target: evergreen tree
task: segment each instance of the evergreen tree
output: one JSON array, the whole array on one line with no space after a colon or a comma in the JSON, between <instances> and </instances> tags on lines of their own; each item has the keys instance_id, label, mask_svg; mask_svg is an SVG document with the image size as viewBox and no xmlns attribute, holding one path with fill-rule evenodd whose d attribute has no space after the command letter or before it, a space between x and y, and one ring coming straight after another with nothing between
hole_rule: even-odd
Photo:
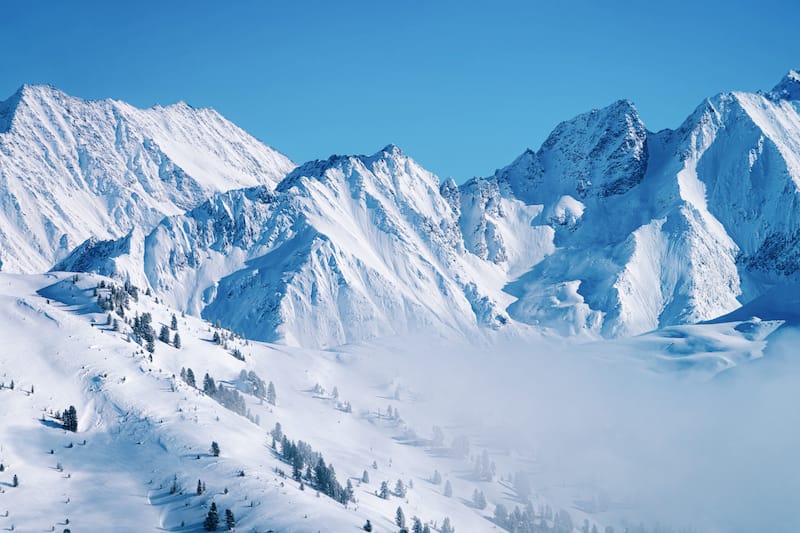
<instances>
[{"instance_id":1,"label":"evergreen tree","mask_svg":"<svg viewBox=\"0 0 800 533\"><path fill-rule=\"evenodd\" d=\"M449 497L448 498L452 496L452 486L449 480L447 480L445 484L444 491L444 492L445 497Z\"/></svg>"},{"instance_id":2,"label":"evergreen tree","mask_svg":"<svg viewBox=\"0 0 800 533\"><path fill-rule=\"evenodd\" d=\"M171 328L173 331L177 331L178 327L177 319L175 315L176 314L172 314L171 319Z\"/></svg>"},{"instance_id":3,"label":"evergreen tree","mask_svg":"<svg viewBox=\"0 0 800 533\"><path fill-rule=\"evenodd\" d=\"M145 348L150 354L154 353L155 349L155 344L153 339L152 337L148 339L147 338Z\"/></svg>"},{"instance_id":4,"label":"evergreen tree","mask_svg":"<svg viewBox=\"0 0 800 533\"><path fill-rule=\"evenodd\" d=\"M437 471L439 470L435 470L432 478L432 482L436 485L438 485L442 483L442 479L441 474Z\"/></svg>"},{"instance_id":5,"label":"evergreen tree","mask_svg":"<svg viewBox=\"0 0 800 533\"><path fill-rule=\"evenodd\" d=\"M388 483L385 481L383 481L380 488L379 497L383 499L388 500L389 496L389 492Z\"/></svg>"},{"instance_id":6,"label":"evergreen tree","mask_svg":"<svg viewBox=\"0 0 800 533\"><path fill-rule=\"evenodd\" d=\"M220 454L220 449L218 444L216 441L212 441L211 445L210 452L214 457L218 457Z\"/></svg>"},{"instance_id":7,"label":"evergreen tree","mask_svg":"<svg viewBox=\"0 0 800 533\"><path fill-rule=\"evenodd\" d=\"M170 331L167 325L162 325L160 331L159 336L159 340L164 343L169 344L170 342Z\"/></svg>"},{"instance_id":8,"label":"evergreen tree","mask_svg":"<svg viewBox=\"0 0 800 533\"><path fill-rule=\"evenodd\" d=\"M350 479L348 479L344 491L342 498L346 504L354 499L354 489L352 483Z\"/></svg>"},{"instance_id":9,"label":"evergreen tree","mask_svg":"<svg viewBox=\"0 0 800 533\"><path fill-rule=\"evenodd\" d=\"M221 338L219 334L219 332L215 331L213 335L212 342L213 340L214 344L221 344Z\"/></svg>"},{"instance_id":10,"label":"evergreen tree","mask_svg":"<svg viewBox=\"0 0 800 533\"><path fill-rule=\"evenodd\" d=\"M473 493L473 503L475 507L482 510L486 508L487 504L486 498L482 491L475 489Z\"/></svg>"},{"instance_id":11,"label":"evergreen tree","mask_svg":"<svg viewBox=\"0 0 800 533\"><path fill-rule=\"evenodd\" d=\"M203 524L206 531L217 531L219 520L216 503L212 502L211 506L205 519Z\"/></svg>"},{"instance_id":12,"label":"evergreen tree","mask_svg":"<svg viewBox=\"0 0 800 533\"><path fill-rule=\"evenodd\" d=\"M503 504L497 504L494 511L494 519L497 524L502 527L506 527L508 520L508 512L506 508Z\"/></svg>"},{"instance_id":13,"label":"evergreen tree","mask_svg":"<svg viewBox=\"0 0 800 533\"><path fill-rule=\"evenodd\" d=\"M76 432L78 427L78 422L77 413L75 407L71 405L68 410L65 410L62 416L62 427L66 430Z\"/></svg>"},{"instance_id":14,"label":"evergreen tree","mask_svg":"<svg viewBox=\"0 0 800 533\"><path fill-rule=\"evenodd\" d=\"M373 528L371 523L369 519L367 519L366 522L363 527L363 530L367 532L372 532Z\"/></svg>"},{"instance_id":15,"label":"evergreen tree","mask_svg":"<svg viewBox=\"0 0 800 533\"><path fill-rule=\"evenodd\" d=\"M405 527L405 521L406 521L404 513L401 507L399 506L397 507L395 521L398 527L403 528Z\"/></svg>"},{"instance_id":16,"label":"evergreen tree","mask_svg":"<svg viewBox=\"0 0 800 533\"><path fill-rule=\"evenodd\" d=\"M440 530L441 533L455 533L455 529L451 524L449 517L445 517L442 523Z\"/></svg>"},{"instance_id":17,"label":"evergreen tree","mask_svg":"<svg viewBox=\"0 0 800 533\"><path fill-rule=\"evenodd\" d=\"M423 526L421 521L419 517L414 516L412 520L412 528L411 532L414 533L423 533Z\"/></svg>"},{"instance_id":18,"label":"evergreen tree","mask_svg":"<svg viewBox=\"0 0 800 533\"><path fill-rule=\"evenodd\" d=\"M203 491L203 488L201 480L198 479L197 487L196 492L197 495L202 495Z\"/></svg>"},{"instance_id":19,"label":"evergreen tree","mask_svg":"<svg viewBox=\"0 0 800 533\"><path fill-rule=\"evenodd\" d=\"M203 384L203 392L210 396L214 396L216 394L217 390L214 380L207 372L204 377Z\"/></svg>"},{"instance_id":20,"label":"evergreen tree","mask_svg":"<svg viewBox=\"0 0 800 533\"><path fill-rule=\"evenodd\" d=\"M228 531L233 530L235 527L235 518L233 513L230 509L226 509L225 512L225 517L226 527Z\"/></svg>"},{"instance_id":21,"label":"evergreen tree","mask_svg":"<svg viewBox=\"0 0 800 533\"><path fill-rule=\"evenodd\" d=\"M19 485L19 483L18 478L16 474L14 474L12 480L12 486L14 487L18 487Z\"/></svg>"},{"instance_id":22,"label":"evergreen tree","mask_svg":"<svg viewBox=\"0 0 800 533\"><path fill-rule=\"evenodd\" d=\"M267 399L268 403L272 405L276 405L276 398L277 400L276 390L274 385L272 381L270 381L267 388Z\"/></svg>"},{"instance_id":23,"label":"evergreen tree","mask_svg":"<svg viewBox=\"0 0 800 533\"><path fill-rule=\"evenodd\" d=\"M271 432L272 437L276 440L278 441L282 440L283 435L282 431L282 427L280 423L276 422L274 429Z\"/></svg>"},{"instance_id":24,"label":"evergreen tree","mask_svg":"<svg viewBox=\"0 0 800 533\"><path fill-rule=\"evenodd\" d=\"M188 385L192 387L196 387L195 376L192 369L189 367L186 371L186 380L185 380Z\"/></svg>"},{"instance_id":25,"label":"evergreen tree","mask_svg":"<svg viewBox=\"0 0 800 533\"><path fill-rule=\"evenodd\" d=\"M367 470L365 469L363 472L361 480L364 483L369 483L369 475Z\"/></svg>"},{"instance_id":26,"label":"evergreen tree","mask_svg":"<svg viewBox=\"0 0 800 533\"><path fill-rule=\"evenodd\" d=\"M180 349L181 347L181 339L179 333L175 332L174 337L173 344L176 349Z\"/></svg>"},{"instance_id":27,"label":"evergreen tree","mask_svg":"<svg viewBox=\"0 0 800 533\"><path fill-rule=\"evenodd\" d=\"M423 526L422 533L431 533L430 527L426 524Z\"/></svg>"},{"instance_id":28,"label":"evergreen tree","mask_svg":"<svg viewBox=\"0 0 800 533\"><path fill-rule=\"evenodd\" d=\"M395 493L398 497L403 498L405 498L406 494L406 489L401 479L398 479L396 483L395 489Z\"/></svg>"}]
</instances>

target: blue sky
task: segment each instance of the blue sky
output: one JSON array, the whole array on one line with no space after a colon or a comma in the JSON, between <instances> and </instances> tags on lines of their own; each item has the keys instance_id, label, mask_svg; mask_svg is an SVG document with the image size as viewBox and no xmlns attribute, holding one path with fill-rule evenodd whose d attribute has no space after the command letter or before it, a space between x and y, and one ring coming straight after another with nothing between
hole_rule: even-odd
<instances>
[{"instance_id":1,"label":"blue sky","mask_svg":"<svg viewBox=\"0 0 800 533\"><path fill-rule=\"evenodd\" d=\"M0 8L0 100L24 83L50 83L78 97L122 99L141 107L183 100L195 106L210 106L298 162L337 153L371 153L392 141L441 177L454 176L459 182L507 164L527 147L537 148L556 124L579 113L625 97L634 101L650 130L677 126L705 97L726 90L770 89L788 69L800 67L800 42L795 33L800 8L794 2L748 1L663 2L616 0L542 2L415 0L388 2L364 1L140 1L133 3L41 0L9 3Z\"/></svg>"}]
</instances>

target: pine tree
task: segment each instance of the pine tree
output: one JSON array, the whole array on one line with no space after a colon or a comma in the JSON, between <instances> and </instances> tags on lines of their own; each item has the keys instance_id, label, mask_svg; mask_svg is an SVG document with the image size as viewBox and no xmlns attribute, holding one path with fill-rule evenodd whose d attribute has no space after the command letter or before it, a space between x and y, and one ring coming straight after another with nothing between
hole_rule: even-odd
<instances>
[{"instance_id":1,"label":"pine tree","mask_svg":"<svg viewBox=\"0 0 800 533\"><path fill-rule=\"evenodd\" d=\"M173 331L177 331L178 327L177 319L175 315L176 314L172 314L171 319L171 328Z\"/></svg>"},{"instance_id":2,"label":"pine tree","mask_svg":"<svg viewBox=\"0 0 800 533\"><path fill-rule=\"evenodd\" d=\"M373 528L371 523L369 519L367 519L366 522L363 527L363 530L369 533L370 532L372 532Z\"/></svg>"},{"instance_id":3,"label":"pine tree","mask_svg":"<svg viewBox=\"0 0 800 533\"><path fill-rule=\"evenodd\" d=\"M221 338L219 334L219 332L215 331L213 337L212 342L213 340L214 344L221 344Z\"/></svg>"},{"instance_id":4,"label":"pine tree","mask_svg":"<svg viewBox=\"0 0 800 533\"><path fill-rule=\"evenodd\" d=\"M272 381L270 381L268 385L267 392L267 399L268 403L272 405L276 405L276 398L277 400L276 390L274 385Z\"/></svg>"},{"instance_id":5,"label":"pine tree","mask_svg":"<svg viewBox=\"0 0 800 533\"><path fill-rule=\"evenodd\" d=\"M430 527L426 524L425 524L422 530L422 533L431 533Z\"/></svg>"},{"instance_id":6,"label":"pine tree","mask_svg":"<svg viewBox=\"0 0 800 533\"><path fill-rule=\"evenodd\" d=\"M441 533L455 533L455 528L451 525L449 517L445 517L442 523L440 530Z\"/></svg>"},{"instance_id":7,"label":"pine tree","mask_svg":"<svg viewBox=\"0 0 800 533\"><path fill-rule=\"evenodd\" d=\"M406 489L401 479L398 479L396 483L395 490L395 495L401 498L405 498L406 494Z\"/></svg>"},{"instance_id":8,"label":"pine tree","mask_svg":"<svg viewBox=\"0 0 800 533\"><path fill-rule=\"evenodd\" d=\"M508 512L506 508L503 504L497 504L494 511L494 519L497 524L502 527L506 527L508 520Z\"/></svg>"},{"instance_id":9,"label":"pine tree","mask_svg":"<svg viewBox=\"0 0 800 533\"><path fill-rule=\"evenodd\" d=\"M192 369L188 368L186 371L186 382L189 386L194 387L196 387L195 376Z\"/></svg>"},{"instance_id":10,"label":"pine tree","mask_svg":"<svg viewBox=\"0 0 800 533\"><path fill-rule=\"evenodd\" d=\"M217 389L214 380L207 372L204 377L203 384L203 392L211 396L216 395Z\"/></svg>"},{"instance_id":11,"label":"pine tree","mask_svg":"<svg viewBox=\"0 0 800 533\"><path fill-rule=\"evenodd\" d=\"M405 527L405 516L403 511L401 507L399 506L397 507L395 521L398 527L403 528Z\"/></svg>"},{"instance_id":12,"label":"pine tree","mask_svg":"<svg viewBox=\"0 0 800 533\"><path fill-rule=\"evenodd\" d=\"M365 469L363 472L361 480L364 483L369 483L369 475L367 470Z\"/></svg>"},{"instance_id":13,"label":"pine tree","mask_svg":"<svg viewBox=\"0 0 800 533\"><path fill-rule=\"evenodd\" d=\"M150 354L154 353L155 349L155 345L154 341L151 337L147 339L146 344L146 349Z\"/></svg>"},{"instance_id":14,"label":"pine tree","mask_svg":"<svg viewBox=\"0 0 800 533\"><path fill-rule=\"evenodd\" d=\"M212 441L211 445L210 452L214 457L218 457L220 454L220 449L218 444L216 441Z\"/></svg>"},{"instance_id":15,"label":"pine tree","mask_svg":"<svg viewBox=\"0 0 800 533\"><path fill-rule=\"evenodd\" d=\"M412 533L423 533L423 526L421 521L419 517L414 516L412 520Z\"/></svg>"},{"instance_id":16,"label":"pine tree","mask_svg":"<svg viewBox=\"0 0 800 533\"><path fill-rule=\"evenodd\" d=\"M230 509L226 509L225 512L225 517L226 527L228 531L233 530L235 527L235 518L233 513Z\"/></svg>"},{"instance_id":17,"label":"pine tree","mask_svg":"<svg viewBox=\"0 0 800 533\"><path fill-rule=\"evenodd\" d=\"M13 487L17 487L19 486L19 482L18 478L16 474L14 474L12 480L12 485Z\"/></svg>"},{"instance_id":18,"label":"pine tree","mask_svg":"<svg viewBox=\"0 0 800 533\"><path fill-rule=\"evenodd\" d=\"M219 520L216 503L213 501L204 522L204 529L207 531L217 531Z\"/></svg>"},{"instance_id":19,"label":"pine tree","mask_svg":"<svg viewBox=\"0 0 800 533\"><path fill-rule=\"evenodd\" d=\"M197 495L202 495L203 491L203 488L201 480L198 479L197 487L196 492Z\"/></svg>"},{"instance_id":20,"label":"pine tree","mask_svg":"<svg viewBox=\"0 0 800 533\"><path fill-rule=\"evenodd\" d=\"M388 500L389 496L389 492L388 483L384 480L381 484L379 495L382 499Z\"/></svg>"},{"instance_id":21,"label":"pine tree","mask_svg":"<svg viewBox=\"0 0 800 533\"><path fill-rule=\"evenodd\" d=\"M160 331L159 336L159 340L167 344L170 344L170 331L167 325L162 325Z\"/></svg>"},{"instance_id":22,"label":"pine tree","mask_svg":"<svg viewBox=\"0 0 800 533\"><path fill-rule=\"evenodd\" d=\"M65 410L62 416L62 425L64 429L69 431L76 432L78 427L78 420L77 413L75 407L71 405L68 410Z\"/></svg>"},{"instance_id":23,"label":"pine tree","mask_svg":"<svg viewBox=\"0 0 800 533\"><path fill-rule=\"evenodd\" d=\"M181 347L181 339L179 333L176 332L174 336L173 344L176 349L180 349Z\"/></svg>"},{"instance_id":24,"label":"pine tree","mask_svg":"<svg viewBox=\"0 0 800 533\"><path fill-rule=\"evenodd\" d=\"M448 498L452 496L452 486L449 480L447 480L445 484L444 491L444 492L445 497L449 497Z\"/></svg>"},{"instance_id":25,"label":"pine tree","mask_svg":"<svg viewBox=\"0 0 800 533\"><path fill-rule=\"evenodd\" d=\"M475 489L473 493L473 503L475 507L482 510L486 508L487 504L486 498L482 491Z\"/></svg>"},{"instance_id":26,"label":"pine tree","mask_svg":"<svg viewBox=\"0 0 800 533\"><path fill-rule=\"evenodd\" d=\"M437 471L439 470L435 470L432 478L432 482L436 485L438 485L442 483L442 479L441 474Z\"/></svg>"}]
</instances>

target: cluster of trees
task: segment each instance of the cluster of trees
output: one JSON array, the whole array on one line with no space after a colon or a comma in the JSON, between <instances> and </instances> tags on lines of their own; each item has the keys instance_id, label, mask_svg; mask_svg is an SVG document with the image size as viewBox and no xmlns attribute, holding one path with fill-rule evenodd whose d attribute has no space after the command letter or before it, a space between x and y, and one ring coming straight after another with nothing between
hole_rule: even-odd
<instances>
[{"instance_id":1,"label":"cluster of trees","mask_svg":"<svg viewBox=\"0 0 800 533\"><path fill-rule=\"evenodd\" d=\"M266 399L267 393L267 385L264 380L259 377L253 370L249 371L241 370L237 383L239 390L246 394L250 394L258 398Z\"/></svg>"},{"instance_id":2,"label":"cluster of trees","mask_svg":"<svg viewBox=\"0 0 800 533\"><path fill-rule=\"evenodd\" d=\"M517 505L511 513L503 504L497 504L494 511L494 522L505 530L521 533L572 533L574 528L572 517L566 510L561 510L554 514L549 506L543 507L538 515L534 512L533 505L529 501L523 510ZM605 531L608 533L613 533L613 529Z\"/></svg>"},{"instance_id":3,"label":"cluster of trees","mask_svg":"<svg viewBox=\"0 0 800 533\"><path fill-rule=\"evenodd\" d=\"M354 491L349 479L345 487L337 480L334 465L327 465L321 453L315 452L310 445L302 441L292 442L282 431L280 425L276 424L275 428L272 432L273 438L280 434L281 450L280 455L283 461L292 466L293 478L299 482L308 484L320 492L345 505L352 500Z\"/></svg>"},{"instance_id":4,"label":"cluster of trees","mask_svg":"<svg viewBox=\"0 0 800 533\"><path fill-rule=\"evenodd\" d=\"M488 451L484 449L481 455L475 458L473 475L477 480L484 481L492 481L496 472L496 466L494 462L489 459Z\"/></svg>"},{"instance_id":5,"label":"cluster of trees","mask_svg":"<svg viewBox=\"0 0 800 533\"><path fill-rule=\"evenodd\" d=\"M62 417L62 427L68 431L77 432L78 426L78 418L76 409L74 406L70 405L68 409L63 412Z\"/></svg>"},{"instance_id":6,"label":"cluster of trees","mask_svg":"<svg viewBox=\"0 0 800 533\"><path fill-rule=\"evenodd\" d=\"M212 376L206 373L203 379L202 391L224 407L240 415L257 424L261 423L258 415L252 415L251 411L247 408L245 399L236 389L217 384ZM254 372L246 373L242 371L237 384L240 388L244 387L264 394L269 402L274 405L276 400L275 388L271 381L265 388L263 382ZM182 368L180 374L181 379L191 387L197 388L195 374L191 368ZM244 375L245 381L242 381Z\"/></svg>"},{"instance_id":7,"label":"cluster of trees","mask_svg":"<svg viewBox=\"0 0 800 533\"><path fill-rule=\"evenodd\" d=\"M203 382L203 392L215 400L226 408L238 414L247 418L255 423L259 422L257 417L254 417L246 405L244 397L235 389L216 384L213 378L206 372Z\"/></svg>"},{"instance_id":8,"label":"cluster of trees","mask_svg":"<svg viewBox=\"0 0 800 533\"><path fill-rule=\"evenodd\" d=\"M134 319L132 327L132 336L137 343L145 345L146 350L152 354L155 350L155 331L152 325L152 317L150 313L144 313L141 315L137 315Z\"/></svg>"},{"instance_id":9,"label":"cluster of trees","mask_svg":"<svg viewBox=\"0 0 800 533\"><path fill-rule=\"evenodd\" d=\"M475 489L473 493L472 501L474 506L478 509L484 510L487 506L487 501L483 492L479 489Z\"/></svg>"},{"instance_id":10,"label":"cluster of trees","mask_svg":"<svg viewBox=\"0 0 800 533\"><path fill-rule=\"evenodd\" d=\"M166 325L162 325L159 334L159 340L164 343L173 345L175 348L180 349L181 345L181 341L179 333L176 331L173 337L170 331L170 328ZM174 314L172 319L175 319Z\"/></svg>"},{"instance_id":11,"label":"cluster of trees","mask_svg":"<svg viewBox=\"0 0 800 533\"><path fill-rule=\"evenodd\" d=\"M191 387L196 388L196 381L194 372L191 368L185 369L187 368L182 368L180 374L181 379L188 385Z\"/></svg>"},{"instance_id":12,"label":"cluster of trees","mask_svg":"<svg viewBox=\"0 0 800 533\"><path fill-rule=\"evenodd\" d=\"M217 507L215 502L212 502L203 524L205 531L217 531L219 526L219 517ZM225 522L226 530L230 531L234 529L236 524L235 518L233 512L229 509L225 509Z\"/></svg>"},{"instance_id":13,"label":"cluster of trees","mask_svg":"<svg viewBox=\"0 0 800 533\"><path fill-rule=\"evenodd\" d=\"M125 310L130 308L130 300L138 301L138 289L127 281L121 289L112 283L107 285L105 281L100 281L95 290L97 297L97 303L102 310L115 312L121 317L125 317ZM108 289L107 294L103 295L97 289Z\"/></svg>"},{"instance_id":14,"label":"cluster of trees","mask_svg":"<svg viewBox=\"0 0 800 533\"><path fill-rule=\"evenodd\" d=\"M401 479L398 479L396 483L393 491L389 491L389 485L387 481L383 481L379 490L378 496L383 499L389 499L390 493L397 497L402 498L406 497L408 488L413 488L413 484L410 482L407 488ZM367 474L366 469L364 472L365 476Z\"/></svg>"}]
</instances>

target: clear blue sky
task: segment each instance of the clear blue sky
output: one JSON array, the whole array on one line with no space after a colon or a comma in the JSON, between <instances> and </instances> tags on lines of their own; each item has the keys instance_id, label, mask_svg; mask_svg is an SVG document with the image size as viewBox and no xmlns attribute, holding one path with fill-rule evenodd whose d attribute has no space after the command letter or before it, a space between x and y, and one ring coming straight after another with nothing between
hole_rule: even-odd
<instances>
[{"instance_id":1,"label":"clear blue sky","mask_svg":"<svg viewBox=\"0 0 800 533\"><path fill-rule=\"evenodd\" d=\"M708 0L703 2L630 0L482 2L433 0L377 1L218 1L141 0L137 2L40 0L8 3L0 7L0 100L24 83L50 83L74 95L87 98L115 97L141 107L183 100L195 106L210 106L298 162L337 153L371 153L392 141L438 175L463 180L504 166L527 147L537 148L557 122L623 97L634 101L650 130L677 126L704 97L721 91L769 89L791 68L800 67L800 40L797 36L800 2Z\"/></svg>"}]
</instances>

